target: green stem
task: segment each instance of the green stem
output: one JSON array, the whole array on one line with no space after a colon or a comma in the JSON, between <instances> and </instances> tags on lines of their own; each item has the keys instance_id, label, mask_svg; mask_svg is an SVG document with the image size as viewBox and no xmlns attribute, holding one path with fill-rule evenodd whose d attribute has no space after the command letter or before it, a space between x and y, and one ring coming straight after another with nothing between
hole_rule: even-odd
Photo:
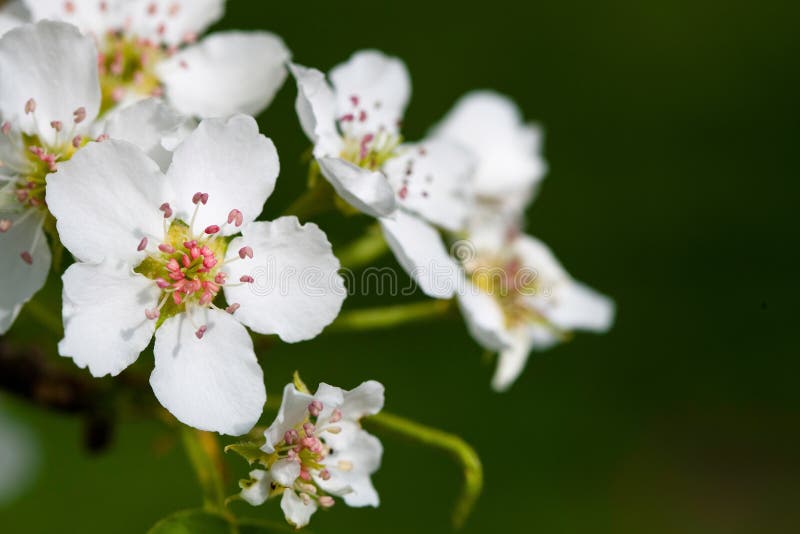
<instances>
[{"instance_id":1,"label":"green stem","mask_svg":"<svg viewBox=\"0 0 800 534\"><path fill-rule=\"evenodd\" d=\"M206 511L220 513L224 515L228 514L225 504L224 465L222 458L222 452L216 435L212 433L194 429L186 426L182 426L182 438L186 452L203 492L203 506Z\"/></svg>"},{"instance_id":2,"label":"green stem","mask_svg":"<svg viewBox=\"0 0 800 534\"><path fill-rule=\"evenodd\" d=\"M341 312L335 322L329 326L326 332L335 332L359 330L385 329L404 324L422 321L443 316L449 312L452 305L450 300L427 300L420 302L374 308L353 310Z\"/></svg>"},{"instance_id":3,"label":"green stem","mask_svg":"<svg viewBox=\"0 0 800 534\"><path fill-rule=\"evenodd\" d=\"M336 256L338 257L343 268L354 270L358 269L373 262L385 254L388 250L388 246L382 234L379 224L374 224L368 228L364 235L352 242L336 251Z\"/></svg>"},{"instance_id":4,"label":"green stem","mask_svg":"<svg viewBox=\"0 0 800 534\"><path fill-rule=\"evenodd\" d=\"M316 215L329 211L335 208L335 193L333 188L327 180L321 177L316 162L312 162L309 168L309 179L308 177L309 188L288 207L284 212L285 215L296 215L301 221L305 221Z\"/></svg>"},{"instance_id":5,"label":"green stem","mask_svg":"<svg viewBox=\"0 0 800 534\"><path fill-rule=\"evenodd\" d=\"M448 454L460 464L464 474L464 483L459 497L453 510L452 521L455 528L459 529L464 526L482 490L483 482L483 471L480 459L475 450L459 436L435 429L393 414L382 412L364 420L365 426L397 436L416 444L436 448Z\"/></svg>"}]
</instances>

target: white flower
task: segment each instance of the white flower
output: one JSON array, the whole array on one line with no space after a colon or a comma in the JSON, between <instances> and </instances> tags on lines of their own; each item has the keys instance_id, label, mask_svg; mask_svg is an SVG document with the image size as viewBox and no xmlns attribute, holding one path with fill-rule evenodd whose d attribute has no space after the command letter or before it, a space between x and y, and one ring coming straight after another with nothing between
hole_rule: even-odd
<instances>
[{"instance_id":1,"label":"white flower","mask_svg":"<svg viewBox=\"0 0 800 534\"><path fill-rule=\"evenodd\" d=\"M197 42L198 36L223 16L225 0L24 0L34 20L48 19L69 22L96 37L100 54L100 69L104 111L119 103L146 96L164 96L175 109L183 114L204 117L221 117L237 113L258 114L268 105L285 80L286 74L285 63L290 59L290 53L281 39L272 33L261 31L230 31L214 33Z\"/></svg>"},{"instance_id":2,"label":"white flower","mask_svg":"<svg viewBox=\"0 0 800 534\"><path fill-rule=\"evenodd\" d=\"M0 505L8 503L28 488L34 480L39 466L39 445L30 430L9 417L0 406L0 452L0 494Z\"/></svg>"},{"instance_id":3,"label":"white flower","mask_svg":"<svg viewBox=\"0 0 800 534\"><path fill-rule=\"evenodd\" d=\"M182 422L201 429L236 435L247 432L257 421L266 398L262 376L246 326L261 334L276 334L289 343L312 338L336 317L345 295L338 262L324 233L314 224L300 225L295 217L283 217L271 222L253 222L273 190L280 166L274 144L260 133L253 118L239 114L228 120L206 119L177 147L166 175L140 149L126 142L111 140L82 149L50 179L46 197L63 243L78 261L63 274L65 335L58 350L95 376L116 375L135 361L155 333L155 368L149 380L158 400ZM228 305L225 311L217 307L223 291Z\"/></svg>"},{"instance_id":4,"label":"white flower","mask_svg":"<svg viewBox=\"0 0 800 534\"><path fill-rule=\"evenodd\" d=\"M459 293L459 303L470 333L486 349L499 352L498 366L491 385L500 391L508 389L522 371L532 350L544 350L567 338L573 330L604 332L610 328L614 315L614 304L610 299L574 280L563 268L546 245L531 236L516 234L496 234L493 241L488 232L479 236L475 241L458 248L468 278L465 290Z\"/></svg>"},{"instance_id":5,"label":"white flower","mask_svg":"<svg viewBox=\"0 0 800 534\"><path fill-rule=\"evenodd\" d=\"M45 198L45 187L48 179L61 165L93 140L110 135L133 142L162 162L168 161L169 153L161 147L162 136L176 131L184 120L162 104L151 99L141 102L103 124L96 121L101 101L96 59L97 52L93 41L69 24L45 21L34 25L24 25L5 34L0 40L0 273L0 334L8 330L22 307L43 285L50 267L51 257L43 228L53 229Z\"/></svg>"},{"instance_id":6,"label":"white flower","mask_svg":"<svg viewBox=\"0 0 800 534\"><path fill-rule=\"evenodd\" d=\"M314 155L322 173L341 197L361 212L378 218L388 243L402 266L417 281L424 292L433 297L448 298L453 295L457 269L448 256L440 236L434 226L453 231L463 228L470 202L470 183L473 166L472 156L457 144L441 139L432 139L405 145L399 131L410 92L410 78L401 60L370 50L355 53L347 62L336 67L329 73L330 85L321 71L296 65L289 66L298 84L297 111L302 127L314 144Z\"/></svg>"},{"instance_id":7,"label":"white flower","mask_svg":"<svg viewBox=\"0 0 800 534\"><path fill-rule=\"evenodd\" d=\"M488 91L474 91L463 96L432 132L434 137L457 142L471 150L477 161L474 179L476 204L470 218L474 228L499 217L505 222L518 223L523 211L531 201L548 168L541 154L543 133L537 125L523 123L521 113L515 103L506 96Z\"/></svg>"},{"instance_id":8,"label":"white flower","mask_svg":"<svg viewBox=\"0 0 800 534\"><path fill-rule=\"evenodd\" d=\"M243 482L242 497L252 505L260 505L271 495L282 494L281 506L288 521L298 528L307 524L312 514L320 506L326 508L333 505L332 495L341 497L351 507L379 506L379 497L369 477L380 468L383 449L379 440L361 428L359 421L362 417L378 413L384 405L384 388L379 382L366 381L353 390L347 391L322 383L314 396L301 392L292 384L286 385L281 406L275 421L265 432L266 441L261 450L270 455L268 459L269 471L255 470L250 473L251 479Z\"/></svg>"}]
</instances>

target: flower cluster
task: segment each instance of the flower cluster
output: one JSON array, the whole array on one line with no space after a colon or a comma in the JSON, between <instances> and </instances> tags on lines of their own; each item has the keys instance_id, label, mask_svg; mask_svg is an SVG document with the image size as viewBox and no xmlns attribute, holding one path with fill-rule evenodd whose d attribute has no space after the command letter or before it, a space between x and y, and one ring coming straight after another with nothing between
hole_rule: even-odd
<instances>
[{"instance_id":1,"label":"flower cluster","mask_svg":"<svg viewBox=\"0 0 800 534\"><path fill-rule=\"evenodd\" d=\"M268 396L251 332L293 343L315 338L338 317L346 294L339 262L324 230L291 214L270 221L258 220L280 174L279 156L271 139L260 133L256 119L291 73L297 86L296 110L301 127L313 145L312 171L328 205L373 219L400 266L429 298L457 300L470 334L485 348L500 354L492 387L505 391L519 376L531 351L549 348L578 330L607 331L614 318L612 301L571 278L544 243L523 233L524 214L546 172L540 128L526 123L510 98L486 90L466 94L423 140L408 142L401 132L412 89L406 64L377 50L360 51L327 73L295 63L281 38L267 32L224 32L198 37L223 14L224 0L24 0L0 9L0 333L8 332L23 306L42 288L51 270L61 275L63 335L57 351L96 377L120 374L152 346L153 368L149 381L157 401L181 423L202 430L237 436L251 432L261 417ZM241 497L254 506L278 496L289 524L302 528L318 508L331 508L339 497L349 506L378 506L379 499L370 477L381 466L381 441L361 428L360 419L378 414L384 403L384 386L372 380L348 391L322 383L313 396L299 380L285 387L278 416L255 446L232 447L260 467L241 483ZM75 261L63 269L52 250L64 247ZM280 288L267 291L262 284L281 277Z\"/></svg>"}]
</instances>

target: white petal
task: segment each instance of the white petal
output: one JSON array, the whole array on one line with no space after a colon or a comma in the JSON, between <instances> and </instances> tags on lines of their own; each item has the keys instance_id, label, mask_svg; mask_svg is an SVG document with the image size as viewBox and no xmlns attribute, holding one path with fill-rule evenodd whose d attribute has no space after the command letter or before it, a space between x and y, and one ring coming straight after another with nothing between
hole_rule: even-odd
<instances>
[{"instance_id":1,"label":"white petal","mask_svg":"<svg viewBox=\"0 0 800 534\"><path fill-rule=\"evenodd\" d=\"M86 111L86 118L82 126L90 124L97 114L101 99L97 68L97 50L92 39L83 35L73 26L62 23L45 21L32 25L26 25L10 31L0 39L0 113L4 119L20 126L26 133L39 135L45 143L52 145L55 141L56 132L50 125L51 121L60 120L65 125L73 125L73 112L82 106ZM25 114L26 103L32 98L37 102L35 114Z\"/></svg>"},{"instance_id":2,"label":"white petal","mask_svg":"<svg viewBox=\"0 0 800 534\"><path fill-rule=\"evenodd\" d=\"M332 414L335 409L341 409L344 401L344 389L324 383L320 383L314 395L314 399L322 403L323 408L317 419L317 426L321 426Z\"/></svg>"},{"instance_id":3,"label":"white petal","mask_svg":"<svg viewBox=\"0 0 800 534\"><path fill-rule=\"evenodd\" d=\"M191 198L198 192L207 193L209 197L207 205L201 205L196 220L196 229L200 231L210 225L221 225L227 221L228 215L232 209L239 209L243 214L245 222L253 221L261 213L264 204L274 189L279 170L279 160L273 141L258 132L258 126L253 118L245 115L237 115L227 119L206 119L174 150L172 165L166 174L175 192L175 201L173 205L177 217L189 222L195 207ZM230 224L222 230L222 235L233 235L240 230Z\"/></svg>"},{"instance_id":4,"label":"white petal","mask_svg":"<svg viewBox=\"0 0 800 534\"><path fill-rule=\"evenodd\" d=\"M41 229L42 219L40 215L26 211L21 214L10 215L0 212L0 219L12 220L12 226L6 233L0 233L0 292L0 335L8 331L22 307L45 283L51 264L51 256L46 237ZM32 264L25 263L21 255L26 252L30 253L33 260Z\"/></svg>"},{"instance_id":5,"label":"white petal","mask_svg":"<svg viewBox=\"0 0 800 534\"><path fill-rule=\"evenodd\" d=\"M251 470L249 474L251 480L249 485L242 488L240 495L244 500L253 506L258 506L264 503L267 499L271 491L271 485L273 479L269 472L261 469Z\"/></svg>"},{"instance_id":6,"label":"white petal","mask_svg":"<svg viewBox=\"0 0 800 534\"><path fill-rule=\"evenodd\" d=\"M561 329L570 330L578 329L599 332L609 331L614 319L615 310L614 301L577 281L572 281L572 283L562 289L557 297L560 301L559 305L553 308L547 318Z\"/></svg>"},{"instance_id":7,"label":"white petal","mask_svg":"<svg viewBox=\"0 0 800 534\"><path fill-rule=\"evenodd\" d=\"M299 461L293 461L285 458L277 461L270 468L271 473L275 481L279 484L286 487L292 487L299 476L300 476L301 468Z\"/></svg>"},{"instance_id":8,"label":"white petal","mask_svg":"<svg viewBox=\"0 0 800 534\"><path fill-rule=\"evenodd\" d=\"M358 210L366 214L376 217L388 215L394 212L396 208L396 197L385 175L381 172L367 170L336 157L322 157L317 159L322 173L335 189L337 194Z\"/></svg>"},{"instance_id":9,"label":"white petal","mask_svg":"<svg viewBox=\"0 0 800 534\"><path fill-rule=\"evenodd\" d=\"M334 448L333 452L325 461L325 465L331 475L330 479L326 481L319 478L314 479L322 489L328 492L342 496L346 504L352 507L379 506L379 497L369 477L380 468L383 451L381 443L376 437L360 429L345 448L338 449Z\"/></svg>"},{"instance_id":10,"label":"white petal","mask_svg":"<svg viewBox=\"0 0 800 534\"><path fill-rule=\"evenodd\" d=\"M229 314L223 311L207 309L199 312L193 318L195 323L208 326L205 335L199 340L195 334L197 330L184 312L165 321L156 333L155 352L155 368L150 378L150 383L159 402L181 422L199 429L237 436L247 433L257 422L262 412L266 397L262 371L256 359L251 338L244 327Z\"/></svg>"},{"instance_id":11,"label":"white petal","mask_svg":"<svg viewBox=\"0 0 800 534\"><path fill-rule=\"evenodd\" d=\"M78 260L98 263L106 257L135 267L146 254L136 250L143 237L158 240L163 234L163 215L158 209L161 204L171 198L166 182L156 163L147 157L139 148L125 141L109 140L99 143L92 143L76 152L71 160L59 165L59 171L48 176L46 201L51 212L57 219L57 228L62 242Z\"/></svg>"},{"instance_id":12,"label":"white petal","mask_svg":"<svg viewBox=\"0 0 800 534\"><path fill-rule=\"evenodd\" d=\"M166 170L171 162L172 153L163 146L162 141L166 138L170 138L183 129L187 122L186 118L180 115L162 101L157 99L147 99L111 112L106 117L103 132L113 139L123 140L135 144L157 163L162 170Z\"/></svg>"},{"instance_id":13,"label":"white petal","mask_svg":"<svg viewBox=\"0 0 800 534\"><path fill-rule=\"evenodd\" d=\"M145 317L145 309L157 306L160 291L152 281L123 267L119 268L107 262L99 265L76 263L69 267L63 276L63 315L65 327L64 338L59 344L60 355L72 358L79 367L88 368L93 376L117 375L135 361L149 343L155 329L155 322Z\"/></svg>"},{"instance_id":14,"label":"white petal","mask_svg":"<svg viewBox=\"0 0 800 534\"><path fill-rule=\"evenodd\" d=\"M347 123L348 134L358 137L366 133L374 133L380 130L395 132L399 129L411 92L411 84L409 75L405 65L401 60L388 56L377 50L363 50L353 54L349 60L331 70L329 77L333 85L337 100L338 118L352 112L357 118L364 110L365 120L357 120Z\"/></svg>"},{"instance_id":15,"label":"white petal","mask_svg":"<svg viewBox=\"0 0 800 534\"><path fill-rule=\"evenodd\" d=\"M337 156L341 150L341 140L336 128L336 102L334 94L323 73L318 70L291 63L289 68L296 81L298 93L295 104L300 123L304 131L311 141L315 143L315 153L318 157L327 156Z\"/></svg>"},{"instance_id":16,"label":"white petal","mask_svg":"<svg viewBox=\"0 0 800 534\"><path fill-rule=\"evenodd\" d=\"M404 145L400 149L402 154L387 161L382 169L398 196L398 205L419 215L433 224L451 231L459 231L464 227L472 199L472 173L475 165L472 154L453 142L439 139L432 139L421 143Z\"/></svg>"},{"instance_id":17,"label":"white petal","mask_svg":"<svg viewBox=\"0 0 800 534\"><path fill-rule=\"evenodd\" d=\"M283 494L281 501L281 508L284 513L286 520L292 525L299 529L309 523L311 515L317 510L318 504L311 498L307 504L292 490L288 489Z\"/></svg>"},{"instance_id":18,"label":"white petal","mask_svg":"<svg viewBox=\"0 0 800 534\"><path fill-rule=\"evenodd\" d=\"M382 410L384 403L384 386L380 383L373 380L364 382L355 388L344 393L344 401L342 407L343 417L356 421L365 416L376 414Z\"/></svg>"},{"instance_id":19,"label":"white petal","mask_svg":"<svg viewBox=\"0 0 800 534\"><path fill-rule=\"evenodd\" d=\"M571 330L578 329L602 332L609 330L614 318L614 304L612 300L576 281L566 272L548 246L532 236L520 235L512 244L522 259L525 266L536 271L539 290L534 294L526 297L527 302L556 327L562 330Z\"/></svg>"},{"instance_id":20,"label":"white petal","mask_svg":"<svg viewBox=\"0 0 800 534\"><path fill-rule=\"evenodd\" d=\"M196 44L182 50L157 66L157 75L165 85L166 97L174 108L183 114L204 117L221 117L239 113L258 115L267 107L283 84L287 74L285 64L291 55L281 39L275 35L267 32L231 32L215 33Z\"/></svg>"},{"instance_id":21,"label":"white petal","mask_svg":"<svg viewBox=\"0 0 800 534\"><path fill-rule=\"evenodd\" d=\"M342 277L338 273L339 261L333 254L326 235L313 223L300 224L295 216L280 218L272 222L256 222L244 227L241 237L237 237L228 246L227 259L237 258L240 247L251 246L255 258L231 263L229 280L238 281L244 274L255 278L255 283L236 287L223 286L228 303L238 303L242 306L236 312L236 317L256 332L264 334L278 334L285 342L295 342L313 338L337 317L346 293Z\"/></svg>"},{"instance_id":22,"label":"white petal","mask_svg":"<svg viewBox=\"0 0 800 534\"><path fill-rule=\"evenodd\" d=\"M459 307L464 318L469 332L478 343L487 350L498 351L507 347L510 342L509 334L506 324L506 320L502 309L495 298L481 290L470 281L466 279L463 291L459 291L458 298Z\"/></svg>"},{"instance_id":23,"label":"white petal","mask_svg":"<svg viewBox=\"0 0 800 534\"><path fill-rule=\"evenodd\" d=\"M123 11L131 33L142 38L148 38L153 41L173 45L195 38L223 16L225 0L135 0L124 3Z\"/></svg>"},{"instance_id":24,"label":"white petal","mask_svg":"<svg viewBox=\"0 0 800 534\"><path fill-rule=\"evenodd\" d=\"M285 432L304 420L308 406L313 399L311 395L298 391L293 384L289 383L284 387L282 399L280 408L275 420L265 432L266 443L261 449L270 454L275 451L275 446L283 440Z\"/></svg>"},{"instance_id":25,"label":"white petal","mask_svg":"<svg viewBox=\"0 0 800 534\"><path fill-rule=\"evenodd\" d=\"M522 205L529 201L535 188L546 172L547 166L541 154L542 134L538 127L524 123L520 112L515 103L507 97L490 91L476 91L462 97L435 130L434 134L457 142L473 151L478 160L475 179L476 194L496 198Z\"/></svg>"},{"instance_id":26,"label":"white petal","mask_svg":"<svg viewBox=\"0 0 800 534\"><path fill-rule=\"evenodd\" d=\"M441 237L435 229L414 215L399 210L391 217L382 217L380 221L384 236L399 263L418 284L424 293L435 298L451 298L461 275L460 269L448 254Z\"/></svg>"},{"instance_id":27,"label":"white petal","mask_svg":"<svg viewBox=\"0 0 800 534\"><path fill-rule=\"evenodd\" d=\"M34 21L49 19L68 23L76 26L85 33L92 33L99 37L104 35L107 31L120 28L123 22L123 16L119 8L129 0L106 0L102 2L98 0L72 0L68 2L64 0L24 0ZM101 9L101 4L105 4L105 9Z\"/></svg>"},{"instance_id":28,"label":"white petal","mask_svg":"<svg viewBox=\"0 0 800 534\"><path fill-rule=\"evenodd\" d=\"M492 380L492 386L494 390L501 392L508 390L521 373L527 362L537 331L526 329L516 330L510 338L510 346L499 353L496 371ZM544 331L538 331L538 334L544 334Z\"/></svg>"}]
</instances>

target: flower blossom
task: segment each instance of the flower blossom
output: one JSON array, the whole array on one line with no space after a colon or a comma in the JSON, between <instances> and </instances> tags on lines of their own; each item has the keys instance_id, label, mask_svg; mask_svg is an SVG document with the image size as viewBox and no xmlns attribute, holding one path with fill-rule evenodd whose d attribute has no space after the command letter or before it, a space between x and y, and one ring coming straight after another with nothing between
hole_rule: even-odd
<instances>
[{"instance_id":1,"label":"flower blossom","mask_svg":"<svg viewBox=\"0 0 800 534\"><path fill-rule=\"evenodd\" d=\"M267 470L256 469L251 472L249 480L242 481L242 497L252 505L261 505L268 497L281 495L281 507L288 522L298 528L308 524L310 517L319 507L328 508L334 505L333 496L341 497L349 507L379 506L379 497L371 481L371 475L379 469L383 450L379 440L361 428L359 421L362 417L378 413L384 405L384 387L376 381L368 381L349 391L322 383L314 395L300 391L291 383L285 387L281 406L275 421L265 432L265 442L261 449L265 454Z\"/></svg>"},{"instance_id":2,"label":"flower blossom","mask_svg":"<svg viewBox=\"0 0 800 534\"><path fill-rule=\"evenodd\" d=\"M233 31L217 32L198 40L204 31L223 16L225 0L23 0L33 20L51 19L72 23L96 38L103 96L102 111L110 110L118 104L149 96L163 96L174 109L187 116L220 117L238 113L256 115L265 109L287 77L285 65L291 55L279 36L263 31Z\"/></svg>"},{"instance_id":3,"label":"flower blossom","mask_svg":"<svg viewBox=\"0 0 800 534\"><path fill-rule=\"evenodd\" d=\"M145 100L100 122L97 118L101 100L97 66L94 60L97 52L92 39L81 35L75 27L65 23L46 21L17 27L0 37L0 272L0 333L7 332L23 305L44 285L52 258L44 230L55 236L55 231L45 198L47 180L72 156L94 141L112 137L133 142L164 165L171 155L162 145L162 139L171 135L178 136L185 120L154 99Z\"/></svg>"},{"instance_id":4,"label":"flower blossom","mask_svg":"<svg viewBox=\"0 0 800 534\"><path fill-rule=\"evenodd\" d=\"M465 223L471 195L472 156L458 144L441 138L431 138L418 143L404 143L400 131L403 115L411 92L409 75L403 61L373 50L356 52L348 61L332 69L327 80L321 71L297 65L289 66L298 84L296 108L303 129L314 144L313 153L323 175L333 186L338 195L359 211L378 218L387 242L401 265L430 297L447 298L453 296L458 269L449 257L436 227L452 231L460 230Z\"/></svg>"},{"instance_id":5,"label":"flower blossom","mask_svg":"<svg viewBox=\"0 0 800 534\"><path fill-rule=\"evenodd\" d=\"M273 190L280 166L274 143L259 133L255 119L240 114L229 119L206 119L176 147L166 175L144 152L128 142L111 140L82 149L48 182L47 199L63 243L78 261L65 271L63 292L65 332L58 351L96 376L115 375L133 363L154 337L155 368L149 380L157 399L181 422L200 429L235 435L246 433L259 418L266 398L262 374L246 327L261 334L276 334L287 343L313 338L337 316L346 292L326 235L314 224L300 225L296 217L283 217L271 222L254 222Z\"/></svg>"}]
</instances>

